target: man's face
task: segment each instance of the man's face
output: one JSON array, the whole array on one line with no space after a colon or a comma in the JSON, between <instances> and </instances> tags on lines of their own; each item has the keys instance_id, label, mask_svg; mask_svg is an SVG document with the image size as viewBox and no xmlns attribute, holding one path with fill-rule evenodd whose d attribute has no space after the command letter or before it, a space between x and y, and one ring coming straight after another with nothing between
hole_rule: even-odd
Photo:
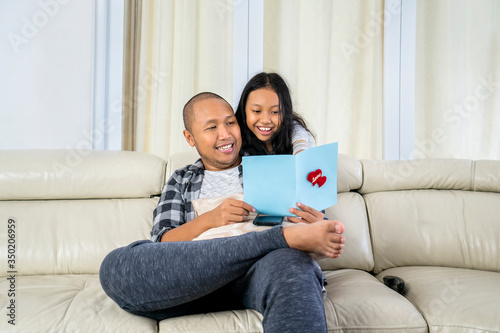
<instances>
[{"instance_id":1,"label":"man's face","mask_svg":"<svg viewBox=\"0 0 500 333\"><path fill-rule=\"evenodd\" d=\"M241 133L234 113L230 106L223 100L215 98L210 98L198 102L193 105L193 120L191 126L191 131L184 130L184 135L188 143L196 148L203 161L206 170L213 171L219 171L228 169L236 166L240 164L241 160L239 153L241 146Z\"/></svg>"}]
</instances>

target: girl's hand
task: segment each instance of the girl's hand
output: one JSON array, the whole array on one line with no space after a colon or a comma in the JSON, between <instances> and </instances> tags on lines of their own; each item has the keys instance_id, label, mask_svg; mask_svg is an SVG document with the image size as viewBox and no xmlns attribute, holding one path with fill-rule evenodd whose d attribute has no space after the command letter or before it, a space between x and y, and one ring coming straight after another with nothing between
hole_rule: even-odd
<instances>
[{"instance_id":1,"label":"girl's hand","mask_svg":"<svg viewBox=\"0 0 500 333\"><path fill-rule=\"evenodd\" d=\"M311 223L319 221L324 219L324 215L320 212L313 208L301 203L297 203L297 207L301 209L291 208L289 211L293 214L297 215L299 217L287 217L288 221L295 223L301 223L299 222L307 223Z\"/></svg>"}]
</instances>

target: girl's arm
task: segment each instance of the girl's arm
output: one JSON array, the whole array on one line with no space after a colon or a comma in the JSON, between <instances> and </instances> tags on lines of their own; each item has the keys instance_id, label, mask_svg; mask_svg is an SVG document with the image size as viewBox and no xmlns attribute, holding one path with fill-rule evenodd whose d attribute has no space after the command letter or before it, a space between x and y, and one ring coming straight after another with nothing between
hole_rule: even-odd
<instances>
[{"instance_id":1,"label":"girl's arm","mask_svg":"<svg viewBox=\"0 0 500 333\"><path fill-rule=\"evenodd\" d=\"M315 142L312 136L306 129L296 122L294 122L292 133L292 139L293 153L294 155L298 153L303 150L311 148L315 146Z\"/></svg>"}]
</instances>

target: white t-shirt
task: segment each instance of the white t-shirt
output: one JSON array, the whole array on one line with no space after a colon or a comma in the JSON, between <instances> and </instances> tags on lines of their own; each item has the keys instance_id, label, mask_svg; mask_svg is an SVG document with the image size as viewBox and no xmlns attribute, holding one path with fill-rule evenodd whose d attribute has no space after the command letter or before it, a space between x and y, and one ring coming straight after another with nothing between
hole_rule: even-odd
<instances>
[{"instance_id":1,"label":"white t-shirt","mask_svg":"<svg viewBox=\"0 0 500 333\"><path fill-rule=\"evenodd\" d=\"M200 198L212 198L236 193L243 192L242 177L240 180L238 166L230 169L221 171L211 171L205 170L201 188L200 193Z\"/></svg>"}]
</instances>

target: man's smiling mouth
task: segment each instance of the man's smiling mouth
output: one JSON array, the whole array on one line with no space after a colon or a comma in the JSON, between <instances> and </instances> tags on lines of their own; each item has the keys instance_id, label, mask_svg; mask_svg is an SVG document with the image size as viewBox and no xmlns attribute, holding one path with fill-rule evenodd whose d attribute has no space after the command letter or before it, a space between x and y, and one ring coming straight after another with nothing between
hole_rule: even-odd
<instances>
[{"instance_id":1,"label":"man's smiling mouth","mask_svg":"<svg viewBox=\"0 0 500 333\"><path fill-rule=\"evenodd\" d=\"M233 149L234 145L234 143L230 143L232 144L228 144L221 146L217 147L216 149L222 152L232 151L231 150Z\"/></svg>"}]
</instances>

